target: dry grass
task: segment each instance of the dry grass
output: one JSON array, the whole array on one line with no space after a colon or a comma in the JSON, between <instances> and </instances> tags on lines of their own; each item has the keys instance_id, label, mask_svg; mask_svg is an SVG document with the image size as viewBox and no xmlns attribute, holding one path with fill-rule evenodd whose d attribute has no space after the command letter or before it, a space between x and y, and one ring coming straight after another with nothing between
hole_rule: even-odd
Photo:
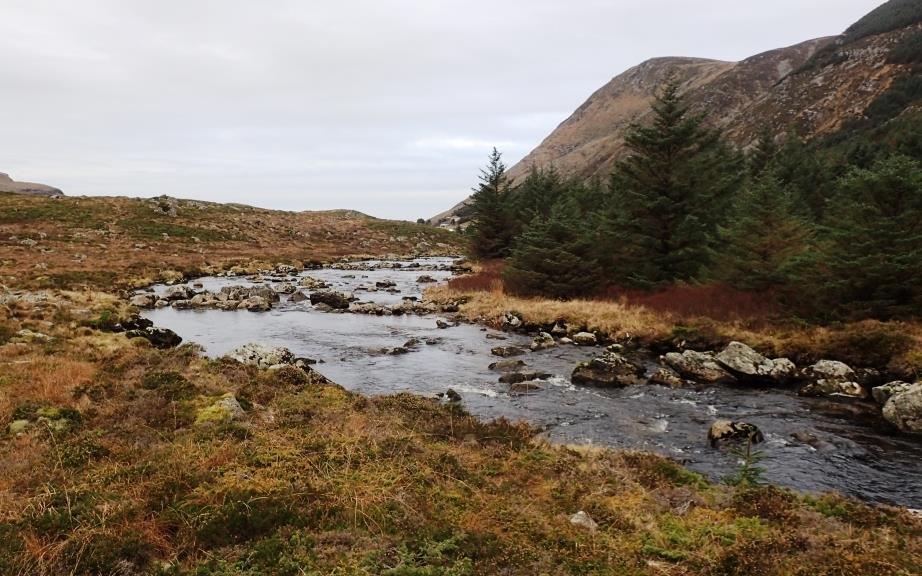
<instances>
[{"instance_id":1,"label":"dry grass","mask_svg":"<svg viewBox=\"0 0 922 576\"><path fill-rule=\"evenodd\" d=\"M873 508L837 497L805 498L777 489L742 490L713 484L667 460L651 455L552 446L535 439L527 426L504 422L482 423L455 408L410 395L367 399L328 385L202 358L190 347L165 352L136 346L129 340L68 324L55 325L56 344L0 345L1 360L31 360L4 371L2 426L11 418L10 406L32 405L80 410L74 425L60 432L38 427L20 436L0 435L0 573L14 575L177 574L217 575L380 574L400 575L559 574L911 574L922 558L922 525L907 514L891 508ZM225 393L232 393L248 407L243 421L204 428L194 427L194 409ZM63 310L19 302L4 323L37 324L61 313L78 321L97 313L62 302ZM578 510L587 511L600 526L595 534L569 524L568 516ZM106 297L88 298L104 307Z\"/></svg>"}]
</instances>

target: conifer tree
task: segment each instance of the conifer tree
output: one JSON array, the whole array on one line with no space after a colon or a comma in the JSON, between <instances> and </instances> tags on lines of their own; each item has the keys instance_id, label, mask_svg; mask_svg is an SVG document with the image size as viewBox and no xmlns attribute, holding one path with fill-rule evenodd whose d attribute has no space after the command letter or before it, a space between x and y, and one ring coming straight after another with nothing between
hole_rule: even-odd
<instances>
[{"instance_id":1,"label":"conifer tree","mask_svg":"<svg viewBox=\"0 0 922 576\"><path fill-rule=\"evenodd\" d=\"M778 147L771 132L764 128L760 133L756 144L748 156L749 171L751 178L758 178L765 170L778 152Z\"/></svg>"},{"instance_id":2,"label":"conifer tree","mask_svg":"<svg viewBox=\"0 0 922 576\"><path fill-rule=\"evenodd\" d=\"M766 173L759 179L751 183L735 200L728 225L721 228L723 244L717 268L717 277L739 288L755 291L761 291L786 286L796 278L799 265L805 262L812 236L812 227L799 213L789 192L782 187L780 181L770 173Z\"/></svg>"},{"instance_id":3,"label":"conifer tree","mask_svg":"<svg viewBox=\"0 0 922 576\"><path fill-rule=\"evenodd\" d=\"M733 193L738 189L743 175L742 160L724 145L718 133L703 126L703 116L691 114L679 92L679 84L672 80L657 95L653 108L653 122L648 126L634 125L625 139L630 155L617 165L611 181L612 209L609 219L606 247L612 254L612 272L628 283L651 287L671 282L694 279L709 263L717 235L717 226Z\"/></svg>"},{"instance_id":4,"label":"conifer tree","mask_svg":"<svg viewBox=\"0 0 922 576\"><path fill-rule=\"evenodd\" d=\"M479 184L473 191L471 206L472 224L469 228L472 251L478 258L499 258L508 255L515 232L511 208L509 204L509 184L501 153L494 148L489 158L489 165L481 171Z\"/></svg>"},{"instance_id":5,"label":"conifer tree","mask_svg":"<svg viewBox=\"0 0 922 576\"><path fill-rule=\"evenodd\" d=\"M552 208L557 201L568 194L567 188L570 183L565 181L553 167L545 168L532 167L528 175L522 183L513 190L511 203L515 218L518 222L516 233L520 232L528 225L537 218L548 218Z\"/></svg>"},{"instance_id":6,"label":"conifer tree","mask_svg":"<svg viewBox=\"0 0 922 576\"><path fill-rule=\"evenodd\" d=\"M591 294L600 286L601 278L599 266L594 260L595 242L592 229L573 198L565 198L555 204L547 218L538 216L518 238L504 274L507 285L512 292L525 295L540 295L563 299Z\"/></svg>"},{"instance_id":7,"label":"conifer tree","mask_svg":"<svg viewBox=\"0 0 922 576\"><path fill-rule=\"evenodd\" d=\"M827 263L830 275L823 284L832 301L838 303L844 312L851 317L871 317L883 319L922 314L922 172L922 162L901 156L893 156L877 162L871 169L855 168L838 182L838 193L828 207L825 229L828 241Z\"/></svg>"}]
</instances>

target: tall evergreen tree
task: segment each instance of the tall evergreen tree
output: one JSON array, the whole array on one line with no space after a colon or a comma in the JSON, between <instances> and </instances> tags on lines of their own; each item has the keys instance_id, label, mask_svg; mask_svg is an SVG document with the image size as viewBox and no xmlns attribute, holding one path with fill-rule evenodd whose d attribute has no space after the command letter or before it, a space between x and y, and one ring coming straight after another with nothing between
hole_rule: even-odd
<instances>
[{"instance_id":1,"label":"tall evergreen tree","mask_svg":"<svg viewBox=\"0 0 922 576\"><path fill-rule=\"evenodd\" d=\"M775 141L774 135L767 129L763 129L760 133L757 142L748 156L749 171L751 178L758 178L765 170L778 152L778 147Z\"/></svg>"},{"instance_id":2,"label":"tall evergreen tree","mask_svg":"<svg viewBox=\"0 0 922 576\"><path fill-rule=\"evenodd\" d=\"M648 126L633 125L625 140L631 155L617 165L611 181L612 201L607 247L613 255L612 271L625 282L650 287L667 283L694 279L710 261L717 234L717 225L725 211L730 198L740 185L743 175L742 159L724 144L718 133L703 126L703 116L690 113L675 81L670 81L657 95L653 108L653 122Z\"/></svg>"},{"instance_id":3,"label":"tall evergreen tree","mask_svg":"<svg viewBox=\"0 0 922 576\"><path fill-rule=\"evenodd\" d=\"M772 172L792 194L794 201L805 208L816 222L821 220L829 197L833 194L835 178L831 170L817 150L809 147L798 137L790 137L775 155L770 166Z\"/></svg>"},{"instance_id":4,"label":"tall evergreen tree","mask_svg":"<svg viewBox=\"0 0 922 576\"><path fill-rule=\"evenodd\" d=\"M563 299L591 294L600 286L601 278L599 266L594 260L595 242L592 230L574 198L565 198L555 204L547 218L538 216L518 238L504 274L507 285L514 293L526 295L540 295Z\"/></svg>"},{"instance_id":5,"label":"tall evergreen tree","mask_svg":"<svg viewBox=\"0 0 922 576\"><path fill-rule=\"evenodd\" d=\"M823 283L831 301L837 303L846 314L853 317L887 318L922 315L922 173L922 163L904 156L894 156L877 162L871 169L854 169L838 182L838 193L828 207L825 228L828 241L827 263L830 275Z\"/></svg>"},{"instance_id":6,"label":"tall evergreen tree","mask_svg":"<svg viewBox=\"0 0 922 576\"><path fill-rule=\"evenodd\" d=\"M728 226L721 228L723 244L717 268L716 276L736 287L754 291L768 290L785 286L797 279L798 265L804 263L811 241L812 227L798 211L791 194L782 187L780 181L770 173L766 173L759 179L751 183L735 200Z\"/></svg>"},{"instance_id":7,"label":"tall evergreen tree","mask_svg":"<svg viewBox=\"0 0 922 576\"><path fill-rule=\"evenodd\" d=\"M501 154L495 147L489 158L488 166L481 170L479 185L474 189L471 205L472 224L469 228L472 250L475 256L482 258L499 258L508 255L515 232L509 194L510 188Z\"/></svg>"},{"instance_id":8,"label":"tall evergreen tree","mask_svg":"<svg viewBox=\"0 0 922 576\"><path fill-rule=\"evenodd\" d=\"M537 218L548 218L552 208L556 202L568 193L567 188L570 183L564 180L553 167L545 168L539 168L533 167L522 183L514 189L510 205L519 224L516 229L516 233L520 232L528 225Z\"/></svg>"}]
</instances>

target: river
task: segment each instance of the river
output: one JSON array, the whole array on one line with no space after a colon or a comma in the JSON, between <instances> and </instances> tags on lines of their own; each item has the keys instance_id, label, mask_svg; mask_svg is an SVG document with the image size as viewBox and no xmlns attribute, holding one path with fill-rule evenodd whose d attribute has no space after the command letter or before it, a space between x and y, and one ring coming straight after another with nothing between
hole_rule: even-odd
<instances>
[{"instance_id":1,"label":"river","mask_svg":"<svg viewBox=\"0 0 922 576\"><path fill-rule=\"evenodd\" d=\"M527 348L532 339L524 335L504 333L465 323L442 330L436 327L437 316L377 316L316 311L308 301L290 304L285 296L270 312L156 309L143 313L157 325L175 330L184 340L199 343L209 356L218 357L243 344L254 342L289 347L296 355L320 360L315 369L347 389L370 396L406 392L432 397L451 388L461 394L464 407L479 418L523 419L538 427L554 442L588 444L656 452L673 458L717 481L738 469L736 456L710 447L706 437L709 426L716 419L744 420L761 428L767 440L758 446L765 481L807 492L835 491L869 501L922 508L922 445L917 438L896 434L874 418L856 417L851 405L836 400L801 398L788 389L721 386L696 390L641 385L623 389L603 389L575 386L568 380L575 364L600 352L601 348L564 346L526 354L523 358L531 368L555 375L527 395L513 394L487 366L498 359L489 350L502 344ZM435 258L414 261L422 267L357 271L325 268L302 273L326 281L335 290L352 291L359 286L386 280L395 282L398 292L355 292L364 301L392 304L408 296L422 297L418 277L424 273L442 282L452 275L444 269L452 260ZM219 291L222 286L250 284L245 278L216 277L199 279L207 290ZM400 346L413 337L424 343L410 353L393 356L380 353L382 349ZM794 439L794 434L813 437L809 444Z\"/></svg>"}]
</instances>

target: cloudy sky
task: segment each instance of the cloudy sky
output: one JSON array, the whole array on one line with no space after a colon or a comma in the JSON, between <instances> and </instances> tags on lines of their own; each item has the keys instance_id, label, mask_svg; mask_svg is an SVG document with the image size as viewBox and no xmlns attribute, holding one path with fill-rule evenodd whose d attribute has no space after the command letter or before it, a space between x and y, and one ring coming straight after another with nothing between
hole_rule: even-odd
<instances>
[{"instance_id":1,"label":"cloudy sky","mask_svg":"<svg viewBox=\"0 0 922 576\"><path fill-rule=\"evenodd\" d=\"M883 0L327 0L0 0L0 169L17 179L49 183L72 195L176 196L297 210L351 208L382 217L413 219L432 216L466 196L491 146L498 145L511 165L534 147L594 91L618 73L650 57L678 55L734 60L800 41L839 32Z\"/></svg>"}]
</instances>

